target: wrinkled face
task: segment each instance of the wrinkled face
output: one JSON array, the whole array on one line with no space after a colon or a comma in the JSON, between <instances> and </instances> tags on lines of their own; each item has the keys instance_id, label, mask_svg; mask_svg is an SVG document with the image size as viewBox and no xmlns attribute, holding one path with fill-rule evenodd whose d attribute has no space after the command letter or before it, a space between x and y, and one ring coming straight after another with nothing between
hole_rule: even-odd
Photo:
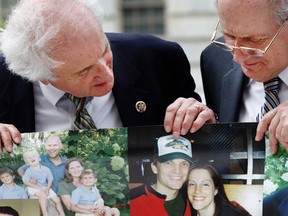
<instances>
[{"instance_id":1,"label":"wrinkled face","mask_svg":"<svg viewBox=\"0 0 288 216\"><path fill-rule=\"evenodd\" d=\"M94 24L86 28L85 35L74 38L72 43L70 43L65 47L59 48L52 53L53 57L65 63L53 71L55 76L59 79L55 81L47 80L41 81L46 84L50 83L55 87L61 90L72 94L79 97L92 96L101 96L105 95L111 91L114 83L114 77L112 69L112 54L109 43L100 26Z\"/></svg>"},{"instance_id":2,"label":"wrinkled face","mask_svg":"<svg viewBox=\"0 0 288 216\"><path fill-rule=\"evenodd\" d=\"M93 186L96 182L96 180L93 174L87 174L81 177L81 183L85 186L89 187Z\"/></svg>"},{"instance_id":3,"label":"wrinkled face","mask_svg":"<svg viewBox=\"0 0 288 216\"><path fill-rule=\"evenodd\" d=\"M260 0L255 0L251 1L245 0L218 0L218 9L221 27L222 27L224 37L227 44L237 46L242 46L261 49L264 50L278 30L282 24L277 23L272 12L272 8L266 1ZM241 65L244 74L250 78L260 82L266 81L276 76L284 70L288 65L288 25L286 24L269 49L262 57L256 57L250 56L237 49L235 49L232 53L234 60Z\"/></svg>"},{"instance_id":4,"label":"wrinkled face","mask_svg":"<svg viewBox=\"0 0 288 216\"><path fill-rule=\"evenodd\" d=\"M50 140L49 142L45 143L45 148L46 152L50 158L54 158L59 156L60 151L62 147L58 142L54 140Z\"/></svg>"},{"instance_id":5,"label":"wrinkled face","mask_svg":"<svg viewBox=\"0 0 288 216\"><path fill-rule=\"evenodd\" d=\"M13 183L14 177L15 176L13 176L8 173L3 173L0 177L1 182L5 184L9 184Z\"/></svg>"},{"instance_id":6,"label":"wrinkled face","mask_svg":"<svg viewBox=\"0 0 288 216\"><path fill-rule=\"evenodd\" d=\"M215 206L214 200L214 196L218 193L218 191L215 187L214 183L208 171L204 169L195 169L190 172L190 173L188 177L188 189L187 187L188 196L189 200L193 207L195 209L200 212L204 212L202 213L208 212L213 214L210 215L213 215Z\"/></svg>"},{"instance_id":7,"label":"wrinkled face","mask_svg":"<svg viewBox=\"0 0 288 216\"><path fill-rule=\"evenodd\" d=\"M74 161L70 163L68 169L69 174L73 177L80 177L81 174L83 170L83 166L77 161Z\"/></svg>"},{"instance_id":8,"label":"wrinkled face","mask_svg":"<svg viewBox=\"0 0 288 216\"><path fill-rule=\"evenodd\" d=\"M168 161L167 161L163 163L152 164L151 167L152 167L152 171L157 175L157 183L156 190L161 193L164 194L168 194L172 191L179 190L182 186L183 184L186 180L190 165L190 163L185 160L181 159L176 159Z\"/></svg>"}]
</instances>

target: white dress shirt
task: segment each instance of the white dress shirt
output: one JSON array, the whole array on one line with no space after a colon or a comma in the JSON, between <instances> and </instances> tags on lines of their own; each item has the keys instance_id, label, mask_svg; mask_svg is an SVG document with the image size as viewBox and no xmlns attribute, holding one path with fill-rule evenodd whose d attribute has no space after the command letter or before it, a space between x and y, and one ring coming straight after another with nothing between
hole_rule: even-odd
<instances>
[{"instance_id":1,"label":"white dress shirt","mask_svg":"<svg viewBox=\"0 0 288 216\"><path fill-rule=\"evenodd\" d=\"M33 84L34 90L35 112L35 127L36 131L52 131L71 130L73 127L73 121L74 123L76 109L74 104L69 99L64 96L65 92L62 91L49 84L50 85L45 85L40 82L36 82ZM111 92L106 95L101 97L88 97L86 100L85 107L95 123L97 128L113 128L122 127L122 124L115 101L113 94Z\"/></svg>"},{"instance_id":2,"label":"white dress shirt","mask_svg":"<svg viewBox=\"0 0 288 216\"><path fill-rule=\"evenodd\" d=\"M242 106L240 110L239 121L240 122L256 122L256 117L260 111L261 107L264 103L264 98L265 96L263 83L257 82L253 80L250 80L246 88L245 89L242 100L243 100ZM277 76L279 76L279 77L282 81L280 85L279 93L278 94L280 101L280 103L288 101L288 68L287 68Z\"/></svg>"}]
</instances>

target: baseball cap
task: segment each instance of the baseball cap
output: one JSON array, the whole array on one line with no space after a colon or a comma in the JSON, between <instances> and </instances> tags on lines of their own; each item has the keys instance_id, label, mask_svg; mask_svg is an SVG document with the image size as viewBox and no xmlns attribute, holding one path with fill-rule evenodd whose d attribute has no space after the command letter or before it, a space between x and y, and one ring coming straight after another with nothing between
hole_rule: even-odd
<instances>
[{"instance_id":1,"label":"baseball cap","mask_svg":"<svg viewBox=\"0 0 288 216\"><path fill-rule=\"evenodd\" d=\"M169 160L178 159L182 159L186 160L191 163L193 163L192 158L192 149L191 142L187 139L183 137L180 136L180 137L176 139L171 135L166 135L168 136L163 136L159 138L158 138L156 151L158 155L158 161L161 163L165 162Z\"/></svg>"}]
</instances>

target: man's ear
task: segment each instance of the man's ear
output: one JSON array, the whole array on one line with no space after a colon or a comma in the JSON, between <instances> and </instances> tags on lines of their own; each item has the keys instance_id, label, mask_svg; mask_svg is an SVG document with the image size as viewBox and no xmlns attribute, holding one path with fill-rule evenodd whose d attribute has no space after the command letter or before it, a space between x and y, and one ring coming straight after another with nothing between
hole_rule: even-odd
<instances>
[{"instance_id":1,"label":"man's ear","mask_svg":"<svg viewBox=\"0 0 288 216\"><path fill-rule=\"evenodd\" d=\"M49 80L45 79L47 80L41 80L41 81L44 85L48 85L50 83Z\"/></svg>"}]
</instances>

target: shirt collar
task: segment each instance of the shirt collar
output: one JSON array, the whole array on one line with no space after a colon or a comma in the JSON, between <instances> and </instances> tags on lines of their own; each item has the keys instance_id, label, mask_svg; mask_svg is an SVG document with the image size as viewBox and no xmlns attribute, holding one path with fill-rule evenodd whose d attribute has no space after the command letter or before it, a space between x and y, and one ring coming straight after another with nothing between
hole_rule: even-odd
<instances>
[{"instance_id":1,"label":"shirt collar","mask_svg":"<svg viewBox=\"0 0 288 216\"><path fill-rule=\"evenodd\" d=\"M278 75L279 77L283 82L284 83L288 86L288 67L287 67Z\"/></svg>"},{"instance_id":2,"label":"shirt collar","mask_svg":"<svg viewBox=\"0 0 288 216\"><path fill-rule=\"evenodd\" d=\"M282 82L288 86L288 67L286 67L278 76L282 81ZM254 80L250 79L247 85L248 86L254 83L256 83L260 84L261 83Z\"/></svg>"},{"instance_id":3,"label":"shirt collar","mask_svg":"<svg viewBox=\"0 0 288 216\"><path fill-rule=\"evenodd\" d=\"M39 82L40 88L44 97L46 98L49 103L50 103L54 106L56 106L57 102L62 98L65 93L65 92L62 91L56 88L52 85L50 84L46 85L41 82Z\"/></svg>"},{"instance_id":4,"label":"shirt collar","mask_svg":"<svg viewBox=\"0 0 288 216\"><path fill-rule=\"evenodd\" d=\"M52 85L50 84L46 85L41 82L39 82L40 88L44 97L46 98L46 100L54 106L56 106L60 99L62 99L65 93L65 92L56 88ZM91 101L93 97L91 96L87 97L86 96L85 104L86 104Z\"/></svg>"},{"instance_id":5,"label":"shirt collar","mask_svg":"<svg viewBox=\"0 0 288 216\"><path fill-rule=\"evenodd\" d=\"M49 103L56 107L58 102L62 99L65 93L64 91L58 89L52 85L50 84L46 85L41 82L39 82L39 85L43 95ZM109 93L104 96L98 97L87 96L85 102L85 104L89 103L93 98L109 98L112 93L112 89Z\"/></svg>"}]
</instances>

